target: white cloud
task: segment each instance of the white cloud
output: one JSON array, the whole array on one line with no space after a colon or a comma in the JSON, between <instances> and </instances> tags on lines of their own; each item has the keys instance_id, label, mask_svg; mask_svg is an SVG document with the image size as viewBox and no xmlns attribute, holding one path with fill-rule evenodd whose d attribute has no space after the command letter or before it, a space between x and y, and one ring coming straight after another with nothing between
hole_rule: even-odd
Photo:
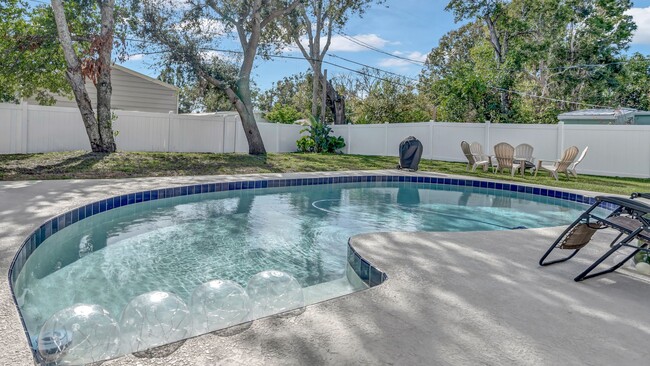
<instances>
[{"instance_id":1,"label":"white cloud","mask_svg":"<svg viewBox=\"0 0 650 366\"><path fill-rule=\"evenodd\" d=\"M405 67L409 66L418 65L418 64L405 59L395 58L384 58L379 61L378 65L382 67ZM426 61L427 55L416 51L415 52L405 53L396 51L392 54L399 56L412 60L422 62Z\"/></svg>"},{"instance_id":2,"label":"white cloud","mask_svg":"<svg viewBox=\"0 0 650 366\"><path fill-rule=\"evenodd\" d=\"M398 44L398 42L392 42L382 38L375 34L362 34L358 35L350 36L345 37L341 35L336 35L332 36L330 46L328 51L333 52L361 52L370 50L363 44L376 48L381 49L387 45L392 44ZM283 52L299 52L298 48L293 44L282 49ZM301 40L301 44L308 50L308 39L304 36ZM322 37L320 43L323 47L327 41L326 37ZM354 38L357 42L349 39L350 38Z\"/></svg>"},{"instance_id":3,"label":"white cloud","mask_svg":"<svg viewBox=\"0 0 650 366\"><path fill-rule=\"evenodd\" d=\"M634 21L637 25L637 29L634 34L632 42L634 44L650 44L650 6L645 8L631 8L625 13L632 16Z\"/></svg>"},{"instance_id":4,"label":"white cloud","mask_svg":"<svg viewBox=\"0 0 650 366\"><path fill-rule=\"evenodd\" d=\"M362 44L365 44L372 47L381 49L388 44L393 44L390 41L386 40L375 34L360 34L362 35L349 36L358 42L358 43L343 36L339 35L333 36L331 40L330 51L337 52L357 52L366 51L369 49ZM327 39L322 39L320 44L324 44Z\"/></svg>"},{"instance_id":5,"label":"white cloud","mask_svg":"<svg viewBox=\"0 0 650 366\"><path fill-rule=\"evenodd\" d=\"M144 59L145 57L145 55L143 54L134 54L130 55L127 55L125 61L140 61Z\"/></svg>"}]
</instances>

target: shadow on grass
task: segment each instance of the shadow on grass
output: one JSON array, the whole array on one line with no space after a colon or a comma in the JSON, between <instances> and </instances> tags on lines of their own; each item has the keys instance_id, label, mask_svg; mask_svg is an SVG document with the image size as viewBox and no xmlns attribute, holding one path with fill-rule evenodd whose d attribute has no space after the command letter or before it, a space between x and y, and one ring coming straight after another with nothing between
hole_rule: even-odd
<instances>
[{"instance_id":1,"label":"shadow on grass","mask_svg":"<svg viewBox=\"0 0 650 366\"><path fill-rule=\"evenodd\" d=\"M33 157L41 155L42 154L0 154L0 164L6 164L15 161L17 161L29 159Z\"/></svg>"},{"instance_id":2,"label":"shadow on grass","mask_svg":"<svg viewBox=\"0 0 650 366\"><path fill-rule=\"evenodd\" d=\"M92 171L95 166L96 165L106 159L111 154L103 153L95 153L89 152L79 155L71 156L61 161L50 164L45 161L37 162L34 166L25 165L12 168L2 168L1 173L3 169L5 174L13 174L38 177L44 175L60 175L89 172Z\"/></svg>"}]
</instances>

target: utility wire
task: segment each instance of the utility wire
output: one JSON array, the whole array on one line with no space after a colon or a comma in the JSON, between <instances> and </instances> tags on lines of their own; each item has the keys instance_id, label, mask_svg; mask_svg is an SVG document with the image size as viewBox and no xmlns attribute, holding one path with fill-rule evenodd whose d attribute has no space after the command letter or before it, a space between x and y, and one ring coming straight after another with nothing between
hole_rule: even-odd
<instances>
[{"instance_id":1,"label":"utility wire","mask_svg":"<svg viewBox=\"0 0 650 366\"><path fill-rule=\"evenodd\" d=\"M343 32L338 32L338 34L356 44L368 49L399 59L413 63L417 65L426 65L426 61L417 60L393 54L382 50L358 39ZM547 68L545 70L563 70L587 68L592 68L623 64L635 62L646 62L650 63L650 58L644 58L641 60L629 60L597 64L579 64ZM42 3L40 4L51 5L49 2L41 0L26 0L29 2ZM504 71L517 72L525 71L522 69L504 69ZM148 41L125 38L126 40L144 43ZM341 58L349 62L356 63L356 62L349 60L330 54L330 56ZM399 75L384 70L383 72L390 74ZM368 67L375 69L374 67Z\"/></svg>"},{"instance_id":2,"label":"utility wire","mask_svg":"<svg viewBox=\"0 0 650 366\"><path fill-rule=\"evenodd\" d=\"M385 70L370 66L356 61L352 60L333 54L327 54L330 56L336 58L355 64L375 70L388 74L389 74L402 78L408 79L414 81L418 81L420 80L414 78L399 74Z\"/></svg>"},{"instance_id":3,"label":"utility wire","mask_svg":"<svg viewBox=\"0 0 650 366\"><path fill-rule=\"evenodd\" d=\"M576 105L582 105L590 107L605 108L612 108L614 107L565 100L541 96L520 91L489 86L491 89L520 95L526 97L539 99ZM389 53L366 43L344 33L340 31L339 35L358 45L383 54L419 65L424 65L425 62ZM580 64L550 68L546 70L558 70L565 69L603 67L611 65L624 64L635 62L650 62L650 59L646 58L640 60L629 60L600 64ZM365 76L407 87L412 86L405 84L350 68L329 61L321 60L323 63ZM332 54L330 56L377 71L414 81L418 81L417 79L384 70L355 61ZM304 57L281 55L269 55L270 58L294 59L304 60ZM228 53L241 54L244 52L232 50L205 48L205 50ZM134 55L147 55L164 53L167 51L156 51L152 52L139 53ZM149 41L130 38L124 38L128 41L145 43ZM41 0L28 0L28 2L34 2L49 5L49 3ZM508 70L512 72L518 70Z\"/></svg>"},{"instance_id":4,"label":"utility wire","mask_svg":"<svg viewBox=\"0 0 650 366\"><path fill-rule=\"evenodd\" d=\"M399 85L406 87L411 87L411 85L405 84L397 81L374 75L361 71L350 68L339 64L324 60L321 60L322 63L336 67L365 76L371 77L375 79L380 80ZM273 58L285 59L304 60L311 60L305 58L301 56L277 55L268 55L268 57ZM226 52L231 53L242 54L242 51L227 50L221 49L205 48L200 49L206 51ZM371 66L360 63L354 62L360 65L383 72L390 73L385 70L378 69ZM408 77L402 75L391 73L398 76L409 79ZM416 79L411 79L416 81Z\"/></svg>"},{"instance_id":5,"label":"utility wire","mask_svg":"<svg viewBox=\"0 0 650 366\"><path fill-rule=\"evenodd\" d=\"M417 65L420 66L426 65L424 61L417 60L393 54L380 49L360 40L357 39L342 32L339 32L338 34L352 42L356 44L366 48L374 51L380 53L399 59L404 60Z\"/></svg>"},{"instance_id":6,"label":"utility wire","mask_svg":"<svg viewBox=\"0 0 650 366\"><path fill-rule=\"evenodd\" d=\"M511 93L520 95L525 97L569 104L574 105L581 105L589 107L602 108L614 108L610 106L599 105L581 102L577 102L566 100L542 96L521 91L501 88L493 86L487 86L491 89L498 91ZM384 78L338 64L328 61L322 60L323 63L349 71L354 73L403 86L407 88L412 86L397 81ZM380 69L338 56L329 54L329 55L352 63L401 77L407 79L417 81L417 80L406 76L390 72ZM210 48L203 48L200 50L208 51L212 51L228 53L240 54L244 53L241 51ZM305 57L282 55L269 55L270 58L305 60ZM165 51L146 53L147 54L157 54L167 52Z\"/></svg>"},{"instance_id":7,"label":"utility wire","mask_svg":"<svg viewBox=\"0 0 650 366\"><path fill-rule=\"evenodd\" d=\"M521 95L527 97L545 100L556 102L561 102L569 104L578 105L582 105L590 107L615 109L614 107L601 105L592 104L580 102L576 102L565 100L547 97L542 96L528 93L515 90L501 88L492 86L487 86L494 90L511 93Z\"/></svg>"},{"instance_id":8,"label":"utility wire","mask_svg":"<svg viewBox=\"0 0 650 366\"><path fill-rule=\"evenodd\" d=\"M409 88L413 86L407 84L375 75L370 74L362 71L353 69L330 61L321 60L322 63L365 76ZM200 48L201 51L210 51L227 53L238 54L243 54L243 51L213 48ZM304 57L300 56L278 55L268 55L269 58L300 60L306 60ZM409 78L409 77L393 73L362 64L358 63L369 68L388 73L393 74L400 77L417 81L417 79ZM147 55L162 54L169 51L152 51L150 52L144 52L135 54L130 56L141 55Z\"/></svg>"}]
</instances>

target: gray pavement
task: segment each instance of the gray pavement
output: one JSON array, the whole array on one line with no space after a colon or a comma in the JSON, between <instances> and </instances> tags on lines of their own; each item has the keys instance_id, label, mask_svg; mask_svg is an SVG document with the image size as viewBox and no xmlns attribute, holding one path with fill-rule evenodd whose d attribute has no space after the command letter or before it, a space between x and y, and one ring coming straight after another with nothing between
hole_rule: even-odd
<instances>
[{"instance_id":1,"label":"gray pavement","mask_svg":"<svg viewBox=\"0 0 650 366\"><path fill-rule=\"evenodd\" d=\"M551 365L643 365L650 359L649 283L646 278L620 272L579 283L571 279L601 253L612 234L598 233L595 241L570 262L542 268L537 265L538 258L562 229L556 228L525 230L461 233L377 233L353 237L352 244L362 255L391 276L384 284L358 293L310 306L302 314L292 317L272 317L255 321L249 329L228 337L211 334L189 340L174 353L164 358L137 358L131 355L103 363L107 365L289 365L351 364L422 365ZM25 236L48 218L86 203L114 195L150 188L239 179L281 176L276 174L241 177L184 177L117 180L92 180L0 182L0 270L6 276L0 287L0 365L31 365L32 359L9 289L6 275L10 262ZM338 172L324 175L367 174L363 172ZM373 171L372 174L401 174L394 171ZM294 174L293 176L316 176L312 174Z\"/></svg>"}]
</instances>

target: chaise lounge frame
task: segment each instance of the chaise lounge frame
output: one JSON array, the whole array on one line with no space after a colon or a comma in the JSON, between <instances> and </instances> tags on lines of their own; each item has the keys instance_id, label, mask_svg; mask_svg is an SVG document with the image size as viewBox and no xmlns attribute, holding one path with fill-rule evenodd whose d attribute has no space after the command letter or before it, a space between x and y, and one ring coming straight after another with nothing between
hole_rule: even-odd
<instances>
[{"instance_id":1,"label":"chaise lounge frame","mask_svg":"<svg viewBox=\"0 0 650 366\"><path fill-rule=\"evenodd\" d=\"M640 251L650 252L650 206L634 199L639 198L650 199L650 193L635 193L629 198L605 196L598 196L595 203L586 210L583 214L564 230L542 257L539 262L540 266L545 266L566 261L575 256L591 239L596 230L610 228L621 232L610 244L610 249L574 279L577 282L615 271L623 265ZM609 268L594 273L590 273L610 256L624 247L633 248L633 252ZM570 255L561 258L547 261L548 256L556 249L565 249L574 250ZM602 204L609 204L619 206L606 216L599 215L593 211ZM642 243L638 246L631 243L635 239L639 239Z\"/></svg>"}]
</instances>

